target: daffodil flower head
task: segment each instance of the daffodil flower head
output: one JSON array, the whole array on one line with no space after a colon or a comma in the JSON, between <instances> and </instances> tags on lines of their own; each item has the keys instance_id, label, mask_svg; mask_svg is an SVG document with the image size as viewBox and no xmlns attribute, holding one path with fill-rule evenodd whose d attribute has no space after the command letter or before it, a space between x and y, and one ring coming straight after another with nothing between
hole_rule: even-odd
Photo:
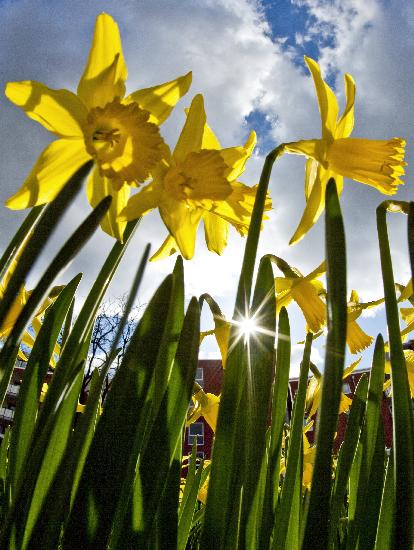
<instances>
[{"instance_id":1,"label":"daffodil flower head","mask_svg":"<svg viewBox=\"0 0 414 550\"><path fill-rule=\"evenodd\" d=\"M414 398L414 350L404 350L405 363L406 365L409 385L411 394L411 398ZM391 374L391 365L389 359L385 363L385 374ZM391 384L391 379L388 379L384 384L384 392Z\"/></svg>"},{"instance_id":2,"label":"daffodil flower head","mask_svg":"<svg viewBox=\"0 0 414 550\"><path fill-rule=\"evenodd\" d=\"M212 393L205 393L201 387L198 387L192 397L193 403L193 407L188 416L187 421L187 426L197 421L200 417L204 418L214 432L216 431L217 421L220 402L220 397Z\"/></svg>"},{"instance_id":3,"label":"daffodil flower head","mask_svg":"<svg viewBox=\"0 0 414 550\"><path fill-rule=\"evenodd\" d=\"M404 173L404 165L405 141L399 137L386 140L372 140L349 137L353 129L354 119L355 84L353 79L349 74L345 75L346 104L343 114L339 117L339 107L334 92L322 78L319 65L312 59L305 56L305 60L313 79L317 95L322 125L322 138L284 144L284 150L290 153L307 156L305 175L305 191L306 207L299 224L290 242L292 244L302 239L309 230L316 222L324 210L326 186L329 179L335 177L338 193L342 191L344 177L372 186L384 194L391 195L396 193L398 185L403 183L400 178Z\"/></svg>"},{"instance_id":4,"label":"daffodil flower head","mask_svg":"<svg viewBox=\"0 0 414 550\"><path fill-rule=\"evenodd\" d=\"M9 311L0 328L0 340L4 340L10 335L17 320L28 300L32 291L28 290L23 286L18 293ZM53 288L48 296L42 303L36 313L32 321L32 327L36 335L39 331L42 324L41 320L46 310L56 299L63 287L59 286ZM10 279L17 265L22 249L11 263L3 278L0 282L0 301L3 297ZM25 330L22 337L22 343L31 348L34 346L34 339L31 333L27 330ZM18 355L23 361L27 359L24 353L19 349ZM60 350L60 346L57 343L53 353L59 355ZM54 358L52 355L51 362L51 366L54 366Z\"/></svg>"},{"instance_id":5,"label":"daffodil flower head","mask_svg":"<svg viewBox=\"0 0 414 550\"><path fill-rule=\"evenodd\" d=\"M369 309L377 306L384 302L384 298L364 303L360 302L358 294L355 290L351 291L350 299L347 306L347 344L349 349L352 354L358 353L370 346L373 341L373 337L364 332L356 321L365 309Z\"/></svg>"},{"instance_id":6,"label":"daffodil flower head","mask_svg":"<svg viewBox=\"0 0 414 550\"><path fill-rule=\"evenodd\" d=\"M170 234L151 260L160 259L179 251L185 259L191 259L194 253L196 234L200 221L204 222L205 236L208 250L221 254L227 244L229 223L242 235L246 235L249 226L257 187L249 187L237 181L244 169L246 161L250 156L257 140L254 131L243 146L222 149L216 137L207 124L203 98L200 94L195 96L187 113L187 117L173 153L165 145L163 159L152 172L153 181L132 197L117 219L124 222L146 214L153 209L158 208L162 219ZM266 203L266 211L271 208L270 197Z\"/></svg>"},{"instance_id":7,"label":"daffodil flower head","mask_svg":"<svg viewBox=\"0 0 414 550\"><path fill-rule=\"evenodd\" d=\"M326 271L325 262L323 262L314 270L305 277L299 270L290 266L287 262L277 256L269 255L269 257L285 275L284 277L275 277L276 301L276 309L278 314L282 307L287 307L292 300L296 302L300 308L305 318L307 325L307 331L317 334L326 323L326 305L320 296L324 294L324 290L322 282L318 280Z\"/></svg>"},{"instance_id":8,"label":"daffodil flower head","mask_svg":"<svg viewBox=\"0 0 414 550\"><path fill-rule=\"evenodd\" d=\"M113 196L111 206L101 224L104 231L122 241L126 222L118 221L117 216L127 203L130 193L130 187L138 185L148 178L153 167L161 160L163 145L158 126L168 117L175 104L188 89L191 82L191 73L166 83L137 91L125 97L127 70L123 55L119 30L117 24L108 14L102 13L97 17L91 50L76 94L66 90L53 90L35 81L13 82L7 84L5 93L10 100L25 111L27 115L58 136L42 153L20 190L5 202L10 209L21 209L50 202L79 167L92 158L96 165L87 182L87 197L93 208L107 195Z\"/></svg>"},{"instance_id":9,"label":"daffodil flower head","mask_svg":"<svg viewBox=\"0 0 414 550\"><path fill-rule=\"evenodd\" d=\"M309 418L311 418L317 411L320 405L321 397L321 388L323 375L319 376L312 375L308 383L306 398L306 410ZM347 395L341 392L341 397L339 409L339 414L348 412L352 401ZM360 357L346 368L343 373L343 380L345 380L355 369L363 357Z\"/></svg>"}]
</instances>

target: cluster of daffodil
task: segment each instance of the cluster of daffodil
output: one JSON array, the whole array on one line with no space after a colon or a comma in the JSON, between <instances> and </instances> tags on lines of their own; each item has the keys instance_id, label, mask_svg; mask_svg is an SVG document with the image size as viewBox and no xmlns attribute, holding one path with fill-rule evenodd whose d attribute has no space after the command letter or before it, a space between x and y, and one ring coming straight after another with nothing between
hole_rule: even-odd
<instances>
[{"instance_id":1,"label":"cluster of daffodil","mask_svg":"<svg viewBox=\"0 0 414 550\"><path fill-rule=\"evenodd\" d=\"M167 230L166 238L152 259L160 259L179 251L185 259L193 258L198 227L203 221L206 244L210 251L221 254L227 244L230 224L244 237L248 232L257 189L241 183L239 179L256 144L256 135L252 131L244 145L223 148L208 124L202 94L195 95L185 112L186 119L174 149L169 149L160 132L160 127L169 116L177 102L190 90L191 73L161 84L126 94L127 67L124 59L118 26L108 14L101 14L97 18L89 57L75 93L68 90L55 90L35 81L13 82L6 86L6 95L10 100L57 137L41 154L23 185L5 204L12 209L22 209L47 203L53 200L71 176L87 161L94 160L94 168L87 181L86 192L89 203L94 207L106 196L112 196L111 206L101 222L102 230L122 242L126 223L157 209ZM334 176L338 192L342 191L344 177L372 186L385 195L393 195L402 183L405 143L403 139L373 140L350 137L354 124L355 82L349 74L345 75L346 107L340 117L336 96L322 77L318 63L305 56L316 90L322 125L322 137L282 144L279 151L305 156L305 210L289 244L302 240L324 211L326 186L329 179ZM269 255L284 276L275 278L276 300L276 315L294 300L305 316L307 328L316 337L323 333L326 322L326 291L320 278L325 274L325 261L306 276L279 257ZM357 292L352 290L348 306L347 343L351 354L362 352L374 339L362 330L357 321L363 310L379 305L383 299L361 304ZM220 397L203 391L198 385L193 393L193 408L189 411L188 422L193 422L202 415L215 431ZM212 297L205 297L213 313L215 328L201 334L201 339L212 333L216 337L225 369L231 323L225 319ZM7 336L29 293L23 288L0 331L0 338ZM309 382L307 404L309 418L315 413L319 404L320 376L314 375ZM404 308L401 312L408 325L402 334L407 334L414 325L414 308ZM347 411L351 400L343 394L339 412ZM38 312L33 322L35 329L52 296ZM344 377L348 376L358 364L359 358L345 370ZM33 338L26 332L22 342L32 346ZM414 353L409 351L406 355L408 364L414 364ZM412 296L412 285L403 292L404 299ZM271 198L266 196L265 211L272 209ZM7 282L7 275L0 287L0 299ZM309 443L305 455L314 456Z\"/></svg>"},{"instance_id":2,"label":"cluster of daffodil","mask_svg":"<svg viewBox=\"0 0 414 550\"><path fill-rule=\"evenodd\" d=\"M97 18L91 50L76 94L68 90L53 90L38 82L30 81L9 83L6 88L6 96L35 120L59 137L43 151L22 187L6 203L9 208L20 209L51 202L74 171L87 161L93 159L95 167L87 182L87 197L93 207L106 195L112 196L111 206L102 223L103 230L122 241L127 221L137 218L157 208L169 234L154 258L160 258L178 251L187 259L193 257L197 228L203 220L207 247L220 255L226 245L230 223L242 235L247 234L256 190L237 181L257 141L253 131L243 146L223 148L207 124L202 95L196 95L186 112L187 118L176 145L172 153L162 137L158 128L169 116L174 106L190 87L191 73L156 86L139 90L126 96L127 67L123 55L118 26L108 14L101 14ZM324 209L325 191L328 178L335 175L338 191L342 190L344 176L375 187L382 193L393 194L401 182L405 141L399 138L384 141L350 138L354 122L355 83L350 75L345 76L347 100L344 112L338 119L338 103L332 90L322 78L318 64L310 58L305 59L314 81L322 120L322 138L283 144L282 151L306 156L305 187L306 209L291 242L299 241L318 219ZM145 183L141 189L131 197L131 190ZM266 204L266 210L271 208L270 198Z\"/></svg>"},{"instance_id":3,"label":"cluster of daffodil","mask_svg":"<svg viewBox=\"0 0 414 550\"><path fill-rule=\"evenodd\" d=\"M142 89L125 96L127 69L123 56L118 26L108 14L100 14L97 19L92 45L86 66L75 93L68 90L53 90L40 83L31 81L9 83L6 88L6 96L25 111L27 115L58 136L41 154L30 174L18 192L7 200L6 205L15 210L43 204L52 201L70 176L87 161L93 159L95 166L87 182L87 198L93 208L108 194L112 197L111 207L100 225L104 231L122 242L127 221L135 219L157 208L169 233L167 238L153 258L160 258L178 251L188 260L193 256L198 225L203 220L207 247L220 255L226 245L230 223L242 235L247 234L257 187L248 187L238 180L256 143L256 136L253 131L243 146L223 148L207 124L203 98L200 94L195 96L186 112L186 121L172 153L161 136L159 126L167 119L176 103L190 89L191 73L153 87ZM146 183L132 198L131 190ZM269 198L266 209L272 208Z\"/></svg>"}]
</instances>

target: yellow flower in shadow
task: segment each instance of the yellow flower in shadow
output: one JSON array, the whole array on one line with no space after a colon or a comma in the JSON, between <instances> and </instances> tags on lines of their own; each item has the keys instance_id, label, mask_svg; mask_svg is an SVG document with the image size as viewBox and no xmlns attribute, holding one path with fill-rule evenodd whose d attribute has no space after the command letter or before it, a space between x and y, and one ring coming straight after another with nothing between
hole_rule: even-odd
<instances>
[{"instance_id":1,"label":"yellow flower in shadow","mask_svg":"<svg viewBox=\"0 0 414 550\"><path fill-rule=\"evenodd\" d=\"M309 381L308 384L306 396L306 409L308 417L310 418L315 415L320 405L323 374L314 374ZM339 414L348 412L352 401L347 395L342 392L339 409ZM343 375L343 380L345 380L354 370L362 359L362 357L360 357L344 370Z\"/></svg>"},{"instance_id":2,"label":"yellow flower in shadow","mask_svg":"<svg viewBox=\"0 0 414 550\"><path fill-rule=\"evenodd\" d=\"M30 296L32 291L28 291L23 286L19 291L3 323L0 328L0 340L6 340L13 328L19 316L27 302ZM63 287L61 286L56 286L51 291L49 295L43 302L37 311L31 323L34 333L37 334L41 328L42 318L46 310L56 299ZM10 279L16 267L21 250L15 260L13 260L9 268L0 282L0 302L3 297ZM35 337L26 329L23 334L21 342L30 348L34 346ZM60 353L60 345L56 344L53 355L57 355ZM21 359L26 360L27 358L20 348L18 354ZM51 366L54 366L55 362L54 356L51 356Z\"/></svg>"},{"instance_id":3,"label":"yellow flower in shadow","mask_svg":"<svg viewBox=\"0 0 414 550\"><path fill-rule=\"evenodd\" d=\"M151 259L160 259L179 251L185 259L191 259L194 253L196 234L200 221L204 222L205 239L209 250L221 254L227 244L229 224L233 225L241 235L247 235L257 187L248 187L237 180L244 170L245 164L252 152L256 142L256 136L253 131L244 145L222 149L217 139L207 124L203 98L200 94L195 96L187 113L187 118L175 148L172 154L167 146L164 147L164 158L152 172L153 181L132 197L117 219L122 221L131 220L143 215L157 207L163 221L170 234ZM271 208L270 197L266 204L266 211Z\"/></svg>"},{"instance_id":4,"label":"yellow flower in shadow","mask_svg":"<svg viewBox=\"0 0 414 550\"><path fill-rule=\"evenodd\" d=\"M414 398L414 350L404 350L405 361L406 365L409 385L410 387L411 397ZM389 360L386 360L385 365L385 374L391 374L391 365ZM391 379L385 380L384 387L383 386L384 391L388 389L392 385Z\"/></svg>"},{"instance_id":5,"label":"yellow flower in shadow","mask_svg":"<svg viewBox=\"0 0 414 550\"><path fill-rule=\"evenodd\" d=\"M314 422L312 419L303 429L303 460L302 481L302 485L304 489L309 489L311 485L312 478L313 472L313 467L315 459L316 453L316 445L310 445L307 437L306 432L313 426ZM286 470L286 461L283 455L280 462L280 475L284 474ZM285 448L284 441L282 446Z\"/></svg>"},{"instance_id":6,"label":"yellow flower in shadow","mask_svg":"<svg viewBox=\"0 0 414 550\"><path fill-rule=\"evenodd\" d=\"M361 328L355 320L361 315L364 310L373 308L384 302L384 298L364 303L360 302L358 294L354 289L351 293L347 308L347 344L349 349L352 354L358 353L370 346L374 338L366 334Z\"/></svg>"},{"instance_id":7,"label":"yellow flower in shadow","mask_svg":"<svg viewBox=\"0 0 414 550\"><path fill-rule=\"evenodd\" d=\"M187 426L197 421L200 417L204 418L214 432L216 431L218 413L220 402L220 396L210 393L205 393L201 387L197 383L196 390L192 395L193 406L188 415L187 420Z\"/></svg>"},{"instance_id":8,"label":"yellow flower in shadow","mask_svg":"<svg viewBox=\"0 0 414 550\"><path fill-rule=\"evenodd\" d=\"M269 257L286 276L275 278L276 300L276 309L279 314L281 307L287 307L293 300L297 303L305 318L307 325L306 332L318 333L326 323L326 305L320 296L325 294L322 282L318 280L326 271L325 262L323 262L305 277L298 269L292 267L282 259L276 256L269 255Z\"/></svg>"},{"instance_id":9,"label":"yellow flower in shadow","mask_svg":"<svg viewBox=\"0 0 414 550\"><path fill-rule=\"evenodd\" d=\"M324 210L326 186L329 179L334 176L339 194L342 190L344 177L372 186L382 193L389 195L396 193L398 185L404 183L399 179L404 173L404 163L405 141L399 137L386 140L372 140L349 137L353 129L354 119L355 84L353 79L349 74L345 74L346 105L343 113L339 118L339 107L334 92L322 78L319 65L312 59L305 56L305 60L314 81L322 123L322 139L306 140L285 144L284 150L290 153L307 156L305 175L305 189L306 207L299 224L289 244L292 244L302 239L309 230L316 222Z\"/></svg>"},{"instance_id":10,"label":"yellow flower in shadow","mask_svg":"<svg viewBox=\"0 0 414 550\"><path fill-rule=\"evenodd\" d=\"M127 68L124 60L118 26L108 14L102 13L97 17L91 49L84 72L80 80L76 94L64 89L54 90L34 81L12 82L7 84L5 93L10 100L25 111L27 115L58 136L41 154L30 174L18 192L5 202L10 209L21 209L50 202L79 167L92 158L95 162L95 167L87 182L87 197L93 208L107 195L112 195L112 203L101 224L103 230L121 241L126 223L116 219L127 202L130 194L130 186L139 184L148 178L152 169L161 158L163 141L159 133L158 125L165 120L180 97L187 92L191 82L191 73L166 83L137 91L125 97L125 83L127 76Z\"/></svg>"}]
</instances>

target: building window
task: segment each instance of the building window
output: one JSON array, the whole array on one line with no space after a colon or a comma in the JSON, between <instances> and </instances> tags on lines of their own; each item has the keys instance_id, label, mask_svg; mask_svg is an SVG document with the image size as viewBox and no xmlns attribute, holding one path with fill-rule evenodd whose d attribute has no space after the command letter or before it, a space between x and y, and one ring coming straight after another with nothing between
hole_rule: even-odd
<instances>
[{"instance_id":1,"label":"building window","mask_svg":"<svg viewBox=\"0 0 414 550\"><path fill-rule=\"evenodd\" d=\"M348 382L344 382L342 386L342 392L345 394L350 394L352 393L350 387L349 383Z\"/></svg>"},{"instance_id":2,"label":"building window","mask_svg":"<svg viewBox=\"0 0 414 550\"><path fill-rule=\"evenodd\" d=\"M204 387L204 373L203 368L199 367L197 369L195 381L202 387Z\"/></svg>"},{"instance_id":3,"label":"building window","mask_svg":"<svg viewBox=\"0 0 414 550\"><path fill-rule=\"evenodd\" d=\"M205 455L203 451L197 451L197 458L198 458L203 460Z\"/></svg>"},{"instance_id":4,"label":"building window","mask_svg":"<svg viewBox=\"0 0 414 550\"><path fill-rule=\"evenodd\" d=\"M7 394L11 396L17 396L19 392L20 388L20 386L14 384L10 384L8 387Z\"/></svg>"},{"instance_id":5,"label":"building window","mask_svg":"<svg viewBox=\"0 0 414 550\"><path fill-rule=\"evenodd\" d=\"M203 422L195 422L189 426L188 433L188 444L191 445L194 443L194 439L197 438L197 445L204 445L204 426Z\"/></svg>"}]
</instances>

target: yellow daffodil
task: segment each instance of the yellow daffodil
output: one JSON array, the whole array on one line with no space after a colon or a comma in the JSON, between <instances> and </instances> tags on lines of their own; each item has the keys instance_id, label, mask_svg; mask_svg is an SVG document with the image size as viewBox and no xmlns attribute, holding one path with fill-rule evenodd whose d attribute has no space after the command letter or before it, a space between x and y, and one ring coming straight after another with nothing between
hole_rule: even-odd
<instances>
[{"instance_id":1,"label":"yellow daffodil","mask_svg":"<svg viewBox=\"0 0 414 550\"><path fill-rule=\"evenodd\" d=\"M377 300L364 303L360 303L358 293L354 290L352 290L350 298L347 308L347 344L349 349L352 354L358 353L370 346L373 340L373 337L366 334L361 328L355 320L361 315L363 310L372 308L377 306L384 302L384 298Z\"/></svg>"},{"instance_id":2,"label":"yellow daffodil","mask_svg":"<svg viewBox=\"0 0 414 550\"><path fill-rule=\"evenodd\" d=\"M317 279L326 272L325 263L324 261L314 270L305 277L296 268L292 268L289 264L279 257L269 255L269 257L277 266L284 273L285 277L275 277L276 301L277 314L282 307L287 307L292 300L296 302L300 308L306 320L307 326L307 330L315 334L326 324L326 306L320 295L325 292L322 283Z\"/></svg>"},{"instance_id":3,"label":"yellow daffodil","mask_svg":"<svg viewBox=\"0 0 414 550\"><path fill-rule=\"evenodd\" d=\"M231 327L231 323L227 321L216 301L208 294L203 294L201 298L205 300L209 306L214 319L215 328L211 330L201 332L200 337L200 344L206 336L214 335L218 345L222 359L222 365L225 369L228 352L228 345Z\"/></svg>"},{"instance_id":4,"label":"yellow daffodil","mask_svg":"<svg viewBox=\"0 0 414 550\"><path fill-rule=\"evenodd\" d=\"M408 379L409 384L411 393L411 397L414 398L414 350L404 350L404 353L407 371ZM391 365L388 359L385 364L385 374L391 374ZM391 379L388 379L384 384L384 391L391 386Z\"/></svg>"},{"instance_id":5,"label":"yellow daffodil","mask_svg":"<svg viewBox=\"0 0 414 550\"><path fill-rule=\"evenodd\" d=\"M316 450L316 445L310 446L306 433L312 426L314 422L310 421L303 429L303 461L302 480L302 484L303 488L310 488L313 472L313 465L315 460ZM280 474L283 475L286 470L286 461L284 456L282 455L280 465ZM284 448L284 441L283 446Z\"/></svg>"},{"instance_id":6,"label":"yellow daffodil","mask_svg":"<svg viewBox=\"0 0 414 550\"><path fill-rule=\"evenodd\" d=\"M205 237L209 250L221 254L227 243L228 228L231 223L241 235L245 235L248 230L257 187L249 187L237 181L256 143L256 137L253 131L244 146L221 149L219 142L207 124L202 95L196 95L187 113L187 118L173 153L165 146L163 159L152 173L154 180L132 197L121 213L118 219L124 222L139 217L158 207L162 219L169 232L168 237L152 259L158 259L169 255L179 250L185 259L193 258L197 228L202 219L204 223ZM271 208L270 198L266 205L266 210Z\"/></svg>"},{"instance_id":7,"label":"yellow daffodil","mask_svg":"<svg viewBox=\"0 0 414 550\"><path fill-rule=\"evenodd\" d=\"M17 319L22 311L28 300L32 291L29 291L22 287L15 299L4 321L0 328L0 340L5 340L10 334ZM32 327L36 335L39 331L41 326L41 319L47 309L56 299L63 287L59 286L52 289L49 295L43 302L39 308L32 322ZM0 284L0 301L4 295L8 283L17 265L17 259L14 259ZM31 333L27 330L25 330L22 337L22 343L31 348L34 346L34 339ZM19 358L27 360L22 350L19 350ZM57 355L61 349L57 343L54 352ZM50 364L54 365L54 359L52 356Z\"/></svg>"},{"instance_id":8,"label":"yellow daffodil","mask_svg":"<svg viewBox=\"0 0 414 550\"><path fill-rule=\"evenodd\" d=\"M404 164L405 141L400 138L385 140L372 140L349 137L353 129L354 119L355 84L353 79L349 74L345 74L346 105L343 114L338 118L339 110L337 100L333 91L322 78L319 65L311 58L305 57L305 61L312 75L317 95L322 125L322 138L288 143L283 147L287 152L307 156L305 175L305 190L306 206L301 220L290 242L292 244L300 240L317 221L324 209L326 185L330 177L334 176L339 194L342 190L344 177L372 186L384 194L390 195L396 193L398 185L404 183L399 179L404 173Z\"/></svg>"},{"instance_id":9,"label":"yellow daffodil","mask_svg":"<svg viewBox=\"0 0 414 550\"><path fill-rule=\"evenodd\" d=\"M107 195L113 196L111 206L101 224L104 231L121 240L127 223L117 220L117 216L126 204L130 194L130 186L141 183L148 178L152 169L161 158L163 142L158 127L169 115L174 105L188 89L191 82L191 74L157 86L136 91L125 98L125 83L127 76L127 68L123 56L118 26L110 16L104 13L97 17L92 45L85 70L80 80L76 94L64 89L53 90L35 81L14 82L7 84L5 93L10 100L25 111L27 115L58 136L42 153L20 190L5 202L10 209L21 209L50 202L79 167L91 158L95 161L95 168L88 179L87 196L92 208Z\"/></svg>"},{"instance_id":10,"label":"yellow daffodil","mask_svg":"<svg viewBox=\"0 0 414 550\"><path fill-rule=\"evenodd\" d=\"M205 393L201 387L197 384L197 389L192 397L193 403L193 407L189 413L187 420L187 425L191 424L197 421L200 417L204 418L214 432L216 431L217 420L220 401L220 396L210 393Z\"/></svg>"},{"instance_id":11,"label":"yellow daffodil","mask_svg":"<svg viewBox=\"0 0 414 550\"><path fill-rule=\"evenodd\" d=\"M308 383L306 398L306 409L308 412L308 417L311 418L317 411L319 407L321 398L321 393L322 375L317 376L313 375ZM352 400L342 392L341 397L339 410L339 414L345 413L349 410ZM343 371L343 380L345 380L354 370L363 357L360 357Z\"/></svg>"}]
</instances>

